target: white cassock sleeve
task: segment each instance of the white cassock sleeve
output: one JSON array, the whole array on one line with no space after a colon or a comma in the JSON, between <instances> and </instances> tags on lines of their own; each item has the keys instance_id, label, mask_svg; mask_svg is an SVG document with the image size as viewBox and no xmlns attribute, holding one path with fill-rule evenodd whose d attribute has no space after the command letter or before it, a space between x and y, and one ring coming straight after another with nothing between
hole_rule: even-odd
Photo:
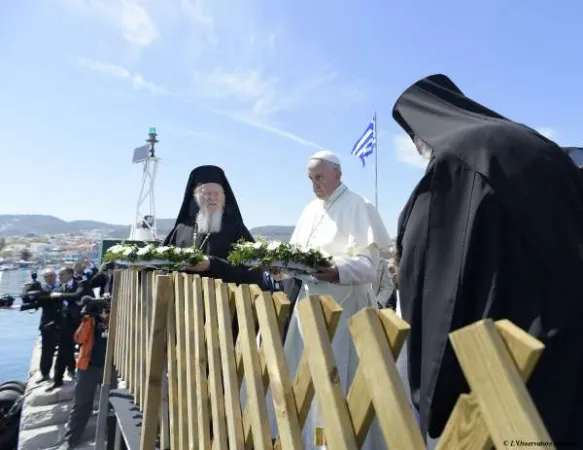
<instances>
[{"instance_id":1,"label":"white cassock sleeve","mask_svg":"<svg viewBox=\"0 0 583 450\"><path fill-rule=\"evenodd\" d=\"M373 283L376 277L376 268L379 258L379 250L376 245L372 245L363 250L357 255L353 257L333 257L334 261L339 273L339 284L344 285L362 284Z\"/></svg>"}]
</instances>

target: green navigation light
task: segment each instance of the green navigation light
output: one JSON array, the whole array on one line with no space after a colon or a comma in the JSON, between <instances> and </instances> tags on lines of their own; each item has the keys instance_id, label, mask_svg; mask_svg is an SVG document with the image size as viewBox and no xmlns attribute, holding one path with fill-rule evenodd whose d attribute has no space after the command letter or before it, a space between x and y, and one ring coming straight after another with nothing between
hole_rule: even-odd
<instances>
[{"instance_id":1,"label":"green navigation light","mask_svg":"<svg viewBox=\"0 0 583 450\"><path fill-rule=\"evenodd\" d=\"M149 134L156 134L156 128L154 127L150 127L149 130Z\"/></svg>"}]
</instances>

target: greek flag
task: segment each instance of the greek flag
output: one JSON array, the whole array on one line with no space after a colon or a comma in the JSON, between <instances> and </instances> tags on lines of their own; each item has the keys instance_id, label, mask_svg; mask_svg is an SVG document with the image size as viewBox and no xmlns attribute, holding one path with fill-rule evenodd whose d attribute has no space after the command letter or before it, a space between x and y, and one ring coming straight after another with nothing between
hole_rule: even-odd
<instances>
[{"instance_id":1,"label":"greek flag","mask_svg":"<svg viewBox=\"0 0 583 450\"><path fill-rule=\"evenodd\" d=\"M366 158L373 153L376 149L377 140L376 131L376 113L373 117L372 121L371 121L363 134L353 147L351 154L361 159L364 168L366 162Z\"/></svg>"}]
</instances>

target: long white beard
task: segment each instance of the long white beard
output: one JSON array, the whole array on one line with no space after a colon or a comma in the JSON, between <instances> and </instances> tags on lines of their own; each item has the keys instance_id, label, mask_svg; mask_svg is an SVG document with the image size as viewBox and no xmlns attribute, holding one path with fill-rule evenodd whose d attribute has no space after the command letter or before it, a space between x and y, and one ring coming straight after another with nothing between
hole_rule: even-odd
<instances>
[{"instance_id":1,"label":"long white beard","mask_svg":"<svg viewBox=\"0 0 583 450\"><path fill-rule=\"evenodd\" d=\"M196 219L197 227L199 233L217 233L221 231L222 225L223 211L219 211L210 213L200 210L197 215Z\"/></svg>"}]
</instances>

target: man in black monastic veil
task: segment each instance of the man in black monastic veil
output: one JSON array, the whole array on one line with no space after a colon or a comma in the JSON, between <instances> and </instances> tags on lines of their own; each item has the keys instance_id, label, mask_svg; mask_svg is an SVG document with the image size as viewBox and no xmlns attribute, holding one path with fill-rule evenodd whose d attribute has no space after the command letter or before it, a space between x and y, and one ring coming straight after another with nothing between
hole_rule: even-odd
<instances>
[{"instance_id":1,"label":"man in black monastic veil","mask_svg":"<svg viewBox=\"0 0 583 450\"><path fill-rule=\"evenodd\" d=\"M173 245L179 247L190 247L195 246L203 251L206 256L205 260L195 266L186 266L185 271L238 284L256 284L263 288L264 284L263 273L259 270L244 267L234 266L226 259L232 249L232 245L242 239L253 243L254 239L244 224L236 199L223 170L216 166L206 165L195 168L191 173L186 188L182 205L174 227L164 241L164 245Z\"/></svg>"},{"instance_id":2,"label":"man in black monastic veil","mask_svg":"<svg viewBox=\"0 0 583 450\"><path fill-rule=\"evenodd\" d=\"M408 344L409 378L413 402L419 411L422 430L432 437L440 435L459 395L469 390L448 339L449 332L485 318L508 319L544 343L545 348L527 386L549 432L556 443L575 442L583 448L583 184L579 169L556 144L528 127L505 118L466 97L448 77L435 75L418 81L404 92L394 105L393 117L414 141L419 151L430 159L426 173L414 190L399 219L397 249L400 260L399 282L403 316L412 326Z\"/></svg>"}]
</instances>

